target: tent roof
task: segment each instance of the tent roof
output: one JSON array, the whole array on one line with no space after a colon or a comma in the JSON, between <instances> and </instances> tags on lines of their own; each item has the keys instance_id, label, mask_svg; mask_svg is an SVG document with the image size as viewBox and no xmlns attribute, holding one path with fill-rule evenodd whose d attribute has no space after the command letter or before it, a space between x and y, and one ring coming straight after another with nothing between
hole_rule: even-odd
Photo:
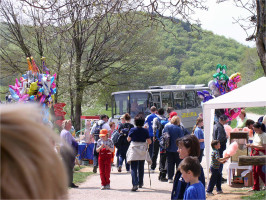
<instances>
[{"instance_id":1,"label":"tent roof","mask_svg":"<svg viewBox=\"0 0 266 200\"><path fill-rule=\"evenodd\" d=\"M266 106L266 77L262 77L258 79L241 87L234 90L230 92L208 101L209 102L204 103L204 108L209 109L231 108L248 107L261 107Z\"/></svg>"}]
</instances>

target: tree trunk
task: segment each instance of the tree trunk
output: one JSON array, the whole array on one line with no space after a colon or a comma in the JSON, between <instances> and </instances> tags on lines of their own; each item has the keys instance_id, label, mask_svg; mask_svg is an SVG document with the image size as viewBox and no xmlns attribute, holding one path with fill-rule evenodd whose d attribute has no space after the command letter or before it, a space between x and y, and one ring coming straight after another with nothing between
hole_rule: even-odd
<instances>
[{"instance_id":1,"label":"tree trunk","mask_svg":"<svg viewBox=\"0 0 266 200\"><path fill-rule=\"evenodd\" d=\"M77 85L76 92L77 92L76 96L75 109L75 128L77 131L80 130L80 117L82 114L82 110L81 108L83 95L84 88L79 85Z\"/></svg>"},{"instance_id":2,"label":"tree trunk","mask_svg":"<svg viewBox=\"0 0 266 200\"><path fill-rule=\"evenodd\" d=\"M77 51L76 54L77 54L76 59L76 72L75 76L76 84L76 90L75 113L75 118L74 125L75 123L75 128L77 131L80 130L80 116L82 115L82 111L81 108L83 95L84 87L80 77L81 63L81 59L82 55L81 53ZM77 50L79 50L78 48Z\"/></svg>"},{"instance_id":3,"label":"tree trunk","mask_svg":"<svg viewBox=\"0 0 266 200\"><path fill-rule=\"evenodd\" d=\"M266 74L266 2L264 1L257 1L257 31L256 44L258 55L260 59L260 62L262 66L265 76Z\"/></svg>"},{"instance_id":4,"label":"tree trunk","mask_svg":"<svg viewBox=\"0 0 266 200\"><path fill-rule=\"evenodd\" d=\"M241 166L257 165L265 165L266 163L266 155L262 156L239 156L239 158L238 165Z\"/></svg>"}]
</instances>

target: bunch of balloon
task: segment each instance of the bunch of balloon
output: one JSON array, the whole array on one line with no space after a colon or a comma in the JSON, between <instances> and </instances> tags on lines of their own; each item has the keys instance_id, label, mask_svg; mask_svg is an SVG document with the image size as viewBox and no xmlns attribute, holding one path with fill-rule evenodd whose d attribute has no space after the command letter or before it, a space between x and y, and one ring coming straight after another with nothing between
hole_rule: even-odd
<instances>
[{"instance_id":1,"label":"bunch of balloon","mask_svg":"<svg viewBox=\"0 0 266 200\"><path fill-rule=\"evenodd\" d=\"M16 79L15 85L9 85L9 90L13 101L18 102L39 102L42 106L43 120L44 124L50 122L49 114L49 110L52 106L54 101L54 95L56 92L56 83L55 85L56 74L50 76L50 70L46 66L45 57L41 57L42 63L42 71L38 68L33 57L27 57L28 71L20 77L20 81Z\"/></svg>"},{"instance_id":2,"label":"bunch of balloon","mask_svg":"<svg viewBox=\"0 0 266 200\"><path fill-rule=\"evenodd\" d=\"M237 84L241 81L241 74L237 72L228 77L226 73L227 67L228 66L224 65L218 64L216 67L216 72L213 76L214 80L209 81L208 86L211 91L211 93L210 93L206 90L197 92L198 96L202 99L202 103L209 101L211 99L219 96L229 92L237 88ZM240 114L241 110L240 108L236 108L232 109L228 108L224 110L219 110L219 112L228 116L229 120L233 120L234 119Z\"/></svg>"}]
</instances>

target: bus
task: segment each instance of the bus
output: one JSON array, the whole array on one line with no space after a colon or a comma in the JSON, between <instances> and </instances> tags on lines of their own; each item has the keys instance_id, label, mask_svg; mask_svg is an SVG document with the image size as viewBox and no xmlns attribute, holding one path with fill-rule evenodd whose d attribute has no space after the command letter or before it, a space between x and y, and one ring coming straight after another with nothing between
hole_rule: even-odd
<instances>
[{"instance_id":1,"label":"bus","mask_svg":"<svg viewBox=\"0 0 266 200\"><path fill-rule=\"evenodd\" d=\"M173 107L175 112L177 112L179 117L181 118L181 121L185 128L191 131L196 122L196 120L199 114L202 113L201 99L197 96L197 91L208 90L210 88L204 87L204 83L199 85L177 85L155 86L150 86L149 89L143 90L134 90L114 92L112 94L112 119L114 122L118 122L121 116L126 113L129 113L133 119L139 112L143 112L146 116L150 114L150 107L154 106L158 109L163 107L166 111L169 107Z\"/></svg>"}]
</instances>

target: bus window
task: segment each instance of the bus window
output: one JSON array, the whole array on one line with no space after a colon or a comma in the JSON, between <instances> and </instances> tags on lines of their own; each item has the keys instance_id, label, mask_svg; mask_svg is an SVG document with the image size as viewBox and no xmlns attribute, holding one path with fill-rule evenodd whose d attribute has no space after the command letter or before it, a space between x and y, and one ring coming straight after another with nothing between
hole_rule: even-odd
<instances>
[{"instance_id":1,"label":"bus window","mask_svg":"<svg viewBox=\"0 0 266 200\"><path fill-rule=\"evenodd\" d=\"M161 107L160 98L160 93L158 92L154 93L152 93L153 97L153 104L157 109Z\"/></svg>"},{"instance_id":2,"label":"bus window","mask_svg":"<svg viewBox=\"0 0 266 200\"><path fill-rule=\"evenodd\" d=\"M120 115L124 114L128 112L128 105L129 101L128 103L129 95L127 94L121 94L117 95L114 95L115 103L114 115Z\"/></svg>"},{"instance_id":3,"label":"bus window","mask_svg":"<svg viewBox=\"0 0 266 200\"><path fill-rule=\"evenodd\" d=\"M196 96L195 101L196 99L195 103L196 103L195 107L201 107L201 104L202 100L197 94L196 92Z\"/></svg>"},{"instance_id":4,"label":"bus window","mask_svg":"<svg viewBox=\"0 0 266 200\"><path fill-rule=\"evenodd\" d=\"M133 119L139 112L141 112L145 113L149 112L149 104L150 94L148 93L130 93L130 113L129 113Z\"/></svg>"},{"instance_id":5,"label":"bus window","mask_svg":"<svg viewBox=\"0 0 266 200\"><path fill-rule=\"evenodd\" d=\"M172 92L163 92L161 93L162 101L162 106L166 111L168 107L173 107L172 94Z\"/></svg>"},{"instance_id":6,"label":"bus window","mask_svg":"<svg viewBox=\"0 0 266 200\"><path fill-rule=\"evenodd\" d=\"M193 91L187 91L185 94L186 109L187 107L188 109L191 108L195 108L195 92Z\"/></svg>"},{"instance_id":7,"label":"bus window","mask_svg":"<svg viewBox=\"0 0 266 200\"><path fill-rule=\"evenodd\" d=\"M173 92L173 93L174 109L177 110L181 109L185 109L184 94L184 92L180 91L177 92Z\"/></svg>"}]
</instances>

